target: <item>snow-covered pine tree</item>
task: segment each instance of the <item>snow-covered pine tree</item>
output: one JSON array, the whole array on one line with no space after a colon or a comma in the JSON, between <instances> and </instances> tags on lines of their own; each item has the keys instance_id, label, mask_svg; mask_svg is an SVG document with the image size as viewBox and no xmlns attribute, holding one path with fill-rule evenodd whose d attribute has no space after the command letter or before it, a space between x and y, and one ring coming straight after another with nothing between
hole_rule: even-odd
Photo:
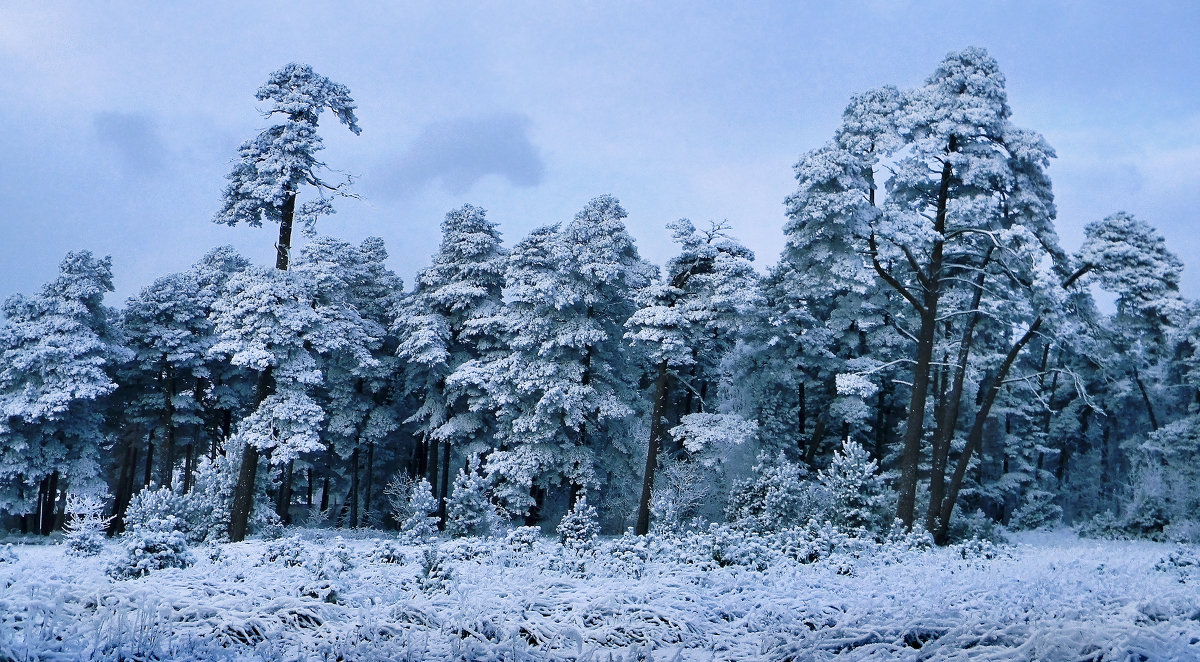
<instances>
[{"instance_id":1,"label":"snow-covered pine tree","mask_svg":"<svg viewBox=\"0 0 1200 662\"><path fill-rule=\"evenodd\" d=\"M892 494L878 470L878 465L862 447L852 440L848 439L843 442L842 450L834 454L829 466L819 473L819 482L828 494L830 522L846 531L862 531L875 534L884 534L892 520Z\"/></svg>"},{"instance_id":2,"label":"snow-covered pine tree","mask_svg":"<svg viewBox=\"0 0 1200 662\"><path fill-rule=\"evenodd\" d=\"M102 305L104 293L113 290L110 258L97 259L89 251L69 252L61 263L58 277L45 285L39 295L10 297L3 305L5 323L0 329L0 482L0 509L33 515L33 526L48 536L54 525L60 490L84 491L95 487L100 479L100 452L109 443L104 424L104 401L115 389L115 366L129 357L110 321L111 312Z\"/></svg>"},{"instance_id":3,"label":"snow-covered pine tree","mask_svg":"<svg viewBox=\"0 0 1200 662\"><path fill-rule=\"evenodd\" d=\"M494 316L501 306L505 254L497 224L487 219L485 209L465 205L448 213L442 224L442 242L430 265L417 275L414 290L405 297L396 314L394 331L399 340L398 356L405 361L405 381L408 390L421 404L408 421L416 423L425 445L428 475L439 497L439 516L444 520L453 448L468 454L486 450L491 432L484 414L466 404L468 382L459 382L457 389L448 383L454 371L475 358L494 340L487 338L486 329L470 322Z\"/></svg>"},{"instance_id":4,"label":"snow-covered pine tree","mask_svg":"<svg viewBox=\"0 0 1200 662\"><path fill-rule=\"evenodd\" d=\"M446 530L449 534L456 537L471 536L485 536L489 534L496 516L489 498L487 479L468 463L467 467L461 470L455 478L452 492L448 498Z\"/></svg>"},{"instance_id":5,"label":"snow-covered pine tree","mask_svg":"<svg viewBox=\"0 0 1200 662\"><path fill-rule=\"evenodd\" d=\"M714 223L703 234L688 220L682 219L668 225L682 251L667 264L663 282L655 282L637 294L638 308L626 323L626 337L643 350L654 368L654 378L649 439L635 529L638 535L649 533L650 504L659 452L667 438L668 415L676 419L697 412L704 412L716 399L722 361L733 347L750 314L759 304L757 278L752 266L753 253L727 235L727 226ZM677 393L683 393L682 402L675 402Z\"/></svg>"},{"instance_id":6,"label":"snow-covered pine tree","mask_svg":"<svg viewBox=\"0 0 1200 662\"><path fill-rule=\"evenodd\" d=\"M395 341L387 337L387 328L395 301L402 291L402 280L383 264L388 255L381 239L370 237L357 246L333 237L317 236L302 250L293 270L310 278L314 284L317 313L321 317L318 366L324 380L318 396L326 415L325 434L330 458L336 456L349 463L350 492L346 501L350 526L360 525L360 506L370 512L374 490L375 456L385 438L399 427L394 403ZM293 479L293 461L281 465L277 512L286 523Z\"/></svg>"},{"instance_id":7,"label":"snow-covered pine tree","mask_svg":"<svg viewBox=\"0 0 1200 662\"><path fill-rule=\"evenodd\" d=\"M512 513L536 516L546 489L566 485L571 492L609 480L629 480L633 473L634 443L620 426L631 422L637 402L637 362L631 360L621 327L634 310L633 293L647 285L656 273L653 266L641 260L633 240L624 227L625 212L614 197L602 196L592 200L568 225L537 228L513 248L508 264L503 307L493 317L476 322L482 327L504 330L505 347L464 365L454 379L487 394L471 407L497 413L497 449L486 457L486 469L501 503Z\"/></svg>"},{"instance_id":8,"label":"snow-covered pine tree","mask_svg":"<svg viewBox=\"0 0 1200 662\"><path fill-rule=\"evenodd\" d=\"M412 483L409 499L408 516L400 525L400 535L402 540L411 544L416 544L422 542L426 539L437 534L438 519L437 515L438 505L433 493L433 488L427 479L423 478Z\"/></svg>"},{"instance_id":9,"label":"snow-covered pine tree","mask_svg":"<svg viewBox=\"0 0 1200 662\"><path fill-rule=\"evenodd\" d=\"M243 222L252 226L278 222L276 269L283 271L289 266L294 221L299 220L306 229L313 230L317 217L334 211L326 194L347 195L348 180L332 186L318 175L324 165L314 156L324 145L316 130L320 116L327 108L356 135L362 132L354 112L356 107L347 87L317 74L307 65L292 63L270 75L268 81L256 91L256 99L271 102L265 114L268 118L279 115L285 120L261 132L256 138L241 144L238 160L228 177L230 183L224 192L222 209L214 216L214 222L234 226ZM253 442L243 445L243 457L231 512L230 539L239 542L244 538L251 507L258 462L258 448ZM294 420L305 419L315 425L311 404L294 398L287 405ZM259 412L273 387L272 380L276 377L263 364L260 373ZM319 197L296 206L301 186L312 186ZM284 405L282 396L275 404Z\"/></svg>"}]
</instances>

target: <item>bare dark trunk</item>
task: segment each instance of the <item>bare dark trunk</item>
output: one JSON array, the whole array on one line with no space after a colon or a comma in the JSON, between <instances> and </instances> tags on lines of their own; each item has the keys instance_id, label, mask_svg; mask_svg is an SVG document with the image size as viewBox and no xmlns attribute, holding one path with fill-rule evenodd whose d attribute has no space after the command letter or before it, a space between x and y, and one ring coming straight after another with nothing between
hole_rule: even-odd
<instances>
[{"instance_id":1,"label":"bare dark trunk","mask_svg":"<svg viewBox=\"0 0 1200 662\"><path fill-rule=\"evenodd\" d=\"M1011 347L1004 360L992 377L967 438L966 445L953 474L946 496L943 501L935 538L939 544L945 544L948 540L950 523L956 501L972 456L981 448L985 424L1009 371L1020 353L1037 332L1043 321L1039 316L1020 339Z\"/></svg>"},{"instance_id":2,"label":"bare dark trunk","mask_svg":"<svg viewBox=\"0 0 1200 662\"><path fill-rule=\"evenodd\" d=\"M439 529L444 529L446 524L448 499L451 458L451 445L447 442L443 442L442 445L443 452L442 461L441 483L438 504Z\"/></svg>"},{"instance_id":3,"label":"bare dark trunk","mask_svg":"<svg viewBox=\"0 0 1200 662\"><path fill-rule=\"evenodd\" d=\"M657 459L663 436L663 417L667 396L667 363L665 360L658 363L649 439L641 495L638 508L635 529L636 535L645 535L649 532L650 504L657 465Z\"/></svg>"},{"instance_id":4,"label":"bare dark trunk","mask_svg":"<svg viewBox=\"0 0 1200 662\"><path fill-rule=\"evenodd\" d=\"M348 502L350 519L349 524L351 528L358 528L359 524L359 493L360 473L359 469L360 459L360 449L356 447L353 452L351 458L351 486L347 500Z\"/></svg>"},{"instance_id":5,"label":"bare dark trunk","mask_svg":"<svg viewBox=\"0 0 1200 662\"><path fill-rule=\"evenodd\" d=\"M276 507L276 511L283 524L291 524L290 510L290 506L292 498L292 487L294 467L294 460L290 460L281 470L281 480Z\"/></svg>"},{"instance_id":6,"label":"bare dark trunk","mask_svg":"<svg viewBox=\"0 0 1200 662\"><path fill-rule=\"evenodd\" d=\"M151 429L148 434L147 441L147 452L145 462L144 476L142 483L143 488L148 486L151 482L154 456L154 437L157 430Z\"/></svg>"},{"instance_id":7,"label":"bare dark trunk","mask_svg":"<svg viewBox=\"0 0 1200 662\"><path fill-rule=\"evenodd\" d=\"M365 478L365 491L363 500L364 504L363 509L365 514L369 518L372 511L372 507L374 464L374 445L369 445L367 452L367 460Z\"/></svg>"}]
</instances>

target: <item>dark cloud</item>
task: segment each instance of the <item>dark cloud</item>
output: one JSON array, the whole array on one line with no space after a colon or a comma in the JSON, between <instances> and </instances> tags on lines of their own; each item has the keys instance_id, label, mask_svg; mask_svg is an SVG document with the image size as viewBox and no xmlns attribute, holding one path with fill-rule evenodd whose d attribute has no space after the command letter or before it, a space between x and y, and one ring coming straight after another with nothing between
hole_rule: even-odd
<instances>
[{"instance_id":1,"label":"dark cloud","mask_svg":"<svg viewBox=\"0 0 1200 662\"><path fill-rule=\"evenodd\" d=\"M375 184L385 195L400 196L416 191L435 181L455 196L465 193L481 179L489 175L501 176L516 187L534 187L543 181L545 167L538 150L528 137L529 117L514 113L501 113L478 117L458 118L426 125L406 152L383 167L384 180Z\"/></svg>"},{"instance_id":2,"label":"dark cloud","mask_svg":"<svg viewBox=\"0 0 1200 662\"><path fill-rule=\"evenodd\" d=\"M108 149L124 174L143 176L161 172L166 163L166 149L153 119L144 114L105 111L96 113L93 117L93 127L96 135L102 145Z\"/></svg>"}]
</instances>

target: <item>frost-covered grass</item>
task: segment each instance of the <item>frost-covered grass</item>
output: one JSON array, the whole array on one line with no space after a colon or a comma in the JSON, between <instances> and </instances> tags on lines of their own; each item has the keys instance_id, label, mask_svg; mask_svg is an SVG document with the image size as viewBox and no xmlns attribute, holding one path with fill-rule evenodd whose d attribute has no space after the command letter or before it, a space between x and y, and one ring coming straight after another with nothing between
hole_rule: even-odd
<instances>
[{"instance_id":1,"label":"frost-covered grass","mask_svg":"<svg viewBox=\"0 0 1200 662\"><path fill-rule=\"evenodd\" d=\"M1069 533L1026 535L1009 548L969 545L923 551L904 551L861 545L808 564L771 551L724 549L722 565L714 561L712 536L696 534L683 542L604 539L594 552L575 553L546 538L529 547L516 541L466 539L423 546L403 545L385 534L336 537L333 532L300 531L288 539L192 548L197 562L190 568L157 570L143 578L116 581L103 570L121 550L112 540L100 557L66 556L62 546L15 543L15 560L0 560L0 660L188 660L192 659L297 660L502 660L815 660L826 659L977 660L1200 660L1200 571L1196 549L1144 542L1079 540Z\"/></svg>"}]
</instances>

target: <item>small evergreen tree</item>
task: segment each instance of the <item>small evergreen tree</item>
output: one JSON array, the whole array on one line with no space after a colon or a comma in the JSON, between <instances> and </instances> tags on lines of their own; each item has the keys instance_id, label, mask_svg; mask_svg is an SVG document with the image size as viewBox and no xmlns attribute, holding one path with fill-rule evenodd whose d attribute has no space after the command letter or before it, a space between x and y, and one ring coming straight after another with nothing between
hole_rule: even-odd
<instances>
[{"instance_id":1,"label":"small evergreen tree","mask_svg":"<svg viewBox=\"0 0 1200 662\"><path fill-rule=\"evenodd\" d=\"M401 523L401 538L412 543L436 535L438 520L437 516L438 506L433 494L433 490L428 480L422 479L412 484L409 502L409 516Z\"/></svg>"},{"instance_id":2,"label":"small evergreen tree","mask_svg":"<svg viewBox=\"0 0 1200 662\"><path fill-rule=\"evenodd\" d=\"M485 536L490 533L495 516L494 509L488 497L488 487L486 478L475 471L469 466L460 472L454 482L454 489L449 499L446 529L449 534L456 537L473 536Z\"/></svg>"},{"instance_id":3,"label":"small evergreen tree","mask_svg":"<svg viewBox=\"0 0 1200 662\"><path fill-rule=\"evenodd\" d=\"M569 549L579 551L589 548L595 541L599 533L599 527L596 509L587 503L586 493L581 493L571 509L560 522L556 530L562 545Z\"/></svg>"},{"instance_id":4,"label":"small evergreen tree","mask_svg":"<svg viewBox=\"0 0 1200 662\"><path fill-rule=\"evenodd\" d=\"M68 495L66 502L67 519L64 524L66 553L75 556L95 556L102 551L106 528L113 517L103 515L109 496L105 493L77 494Z\"/></svg>"},{"instance_id":5,"label":"small evergreen tree","mask_svg":"<svg viewBox=\"0 0 1200 662\"><path fill-rule=\"evenodd\" d=\"M829 521L845 530L859 530L882 533L891 522L890 511L893 505L891 492L878 470L878 466L862 446L847 438L843 444L842 450L834 455L829 467L819 473L819 482L826 491L829 499Z\"/></svg>"}]
</instances>

